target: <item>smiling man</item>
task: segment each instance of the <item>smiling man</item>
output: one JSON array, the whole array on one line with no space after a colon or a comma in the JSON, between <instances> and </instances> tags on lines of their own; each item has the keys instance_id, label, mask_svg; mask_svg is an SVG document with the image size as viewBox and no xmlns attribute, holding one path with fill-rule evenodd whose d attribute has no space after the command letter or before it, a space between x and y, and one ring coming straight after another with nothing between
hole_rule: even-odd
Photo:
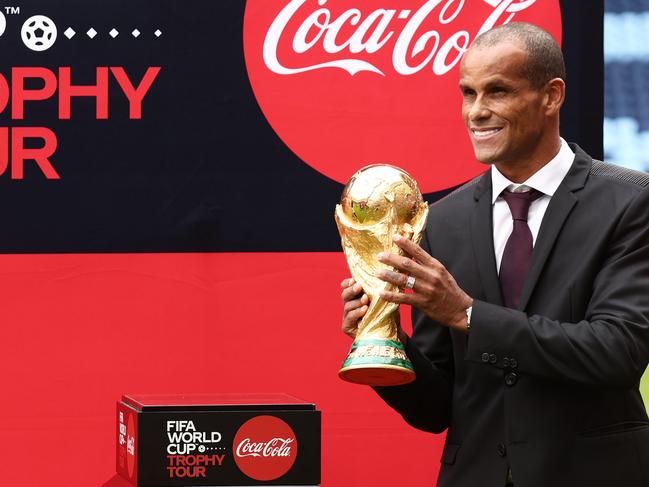
<instances>
[{"instance_id":1,"label":"smiling man","mask_svg":"<svg viewBox=\"0 0 649 487\"><path fill-rule=\"evenodd\" d=\"M465 55L460 70L463 117L478 160L490 166L485 173L431 206L422 248L396 236L395 240L406 255L381 254L380 259L394 270L380 270L379 278L413 290L409 293L381 293L385 300L413 305L413 337L399 333L417 373L416 382L403 386L376 388L381 397L415 427L437 433L448 429L438 482L440 487L572 487L649 486L649 421L637 386L649 358L649 176L593 160L576 145L568 145L559 135L559 112L565 96L565 71L561 49L547 32L526 23L509 23L478 36ZM353 337L358 323L367 309L368 299L358 284L347 278L343 283L343 331Z\"/></svg>"}]
</instances>

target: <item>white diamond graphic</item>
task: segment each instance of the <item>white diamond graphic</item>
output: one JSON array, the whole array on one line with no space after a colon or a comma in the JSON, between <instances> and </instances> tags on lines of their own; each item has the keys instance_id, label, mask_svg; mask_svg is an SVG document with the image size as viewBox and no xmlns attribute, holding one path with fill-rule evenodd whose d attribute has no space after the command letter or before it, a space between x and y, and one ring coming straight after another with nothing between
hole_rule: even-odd
<instances>
[{"instance_id":1,"label":"white diamond graphic","mask_svg":"<svg viewBox=\"0 0 649 487\"><path fill-rule=\"evenodd\" d=\"M158 28L154 33L154 34L156 37L160 37L162 34L162 33Z\"/></svg>"},{"instance_id":2,"label":"white diamond graphic","mask_svg":"<svg viewBox=\"0 0 649 487\"><path fill-rule=\"evenodd\" d=\"M114 27L109 33L109 35L113 38L117 37L117 36L119 33Z\"/></svg>"},{"instance_id":3,"label":"white diamond graphic","mask_svg":"<svg viewBox=\"0 0 649 487\"><path fill-rule=\"evenodd\" d=\"M70 27L69 27L64 31L64 35L69 39L70 39L77 33Z\"/></svg>"},{"instance_id":4,"label":"white diamond graphic","mask_svg":"<svg viewBox=\"0 0 649 487\"><path fill-rule=\"evenodd\" d=\"M138 29L134 29L132 32L133 37L137 38L140 34L140 31Z\"/></svg>"},{"instance_id":5,"label":"white diamond graphic","mask_svg":"<svg viewBox=\"0 0 649 487\"><path fill-rule=\"evenodd\" d=\"M97 35L97 31L93 28L90 28L87 32L87 36L92 39Z\"/></svg>"}]
</instances>

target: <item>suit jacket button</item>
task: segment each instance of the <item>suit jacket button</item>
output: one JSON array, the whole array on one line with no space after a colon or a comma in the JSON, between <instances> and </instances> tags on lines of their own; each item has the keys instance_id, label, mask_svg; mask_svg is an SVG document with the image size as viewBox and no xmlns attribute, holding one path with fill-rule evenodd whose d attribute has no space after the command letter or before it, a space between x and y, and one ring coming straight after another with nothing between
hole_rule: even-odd
<instances>
[{"instance_id":1,"label":"suit jacket button","mask_svg":"<svg viewBox=\"0 0 649 487\"><path fill-rule=\"evenodd\" d=\"M505 375L505 384L510 387L516 384L516 383L518 379L518 375L513 372L511 372Z\"/></svg>"},{"instance_id":2,"label":"suit jacket button","mask_svg":"<svg viewBox=\"0 0 649 487\"><path fill-rule=\"evenodd\" d=\"M516 359L512 358L511 360L510 358L510 366L513 370L514 369L516 368L518 364Z\"/></svg>"},{"instance_id":3,"label":"suit jacket button","mask_svg":"<svg viewBox=\"0 0 649 487\"><path fill-rule=\"evenodd\" d=\"M508 368L506 367L510 367L510 359L508 357L504 357L506 358L503 358L503 367Z\"/></svg>"},{"instance_id":4,"label":"suit jacket button","mask_svg":"<svg viewBox=\"0 0 649 487\"><path fill-rule=\"evenodd\" d=\"M489 362L492 364L496 364L497 362L497 356L494 354L490 354L489 357Z\"/></svg>"},{"instance_id":5,"label":"suit jacket button","mask_svg":"<svg viewBox=\"0 0 649 487\"><path fill-rule=\"evenodd\" d=\"M483 353L481 356L481 358L482 362L487 363L489 362L489 354L487 353Z\"/></svg>"},{"instance_id":6,"label":"suit jacket button","mask_svg":"<svg viewBox=\"0 0 649 487\"><path fill-rule=\"evenodd\" d=\"M497 452L499 456L504 457L506 456L506 448L504 444L503 443L499 443L497 446Z\"/></svg>"}]
</instances>

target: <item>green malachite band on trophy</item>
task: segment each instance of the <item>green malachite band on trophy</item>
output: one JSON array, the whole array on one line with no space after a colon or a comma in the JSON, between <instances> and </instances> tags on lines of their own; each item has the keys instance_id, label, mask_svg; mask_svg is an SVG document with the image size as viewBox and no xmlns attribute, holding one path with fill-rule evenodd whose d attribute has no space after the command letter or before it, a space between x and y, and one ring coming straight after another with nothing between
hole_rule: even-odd
<instances>
[{"instance_id":1,"label":"green malachite band on trophy","mask_svg":"<svg viewBox=\"0 0 649 487\"><path fill-rule=\"evenodd\" d=\"M351 351L361 346L375 345L382 346L386 346L393 347L405 351L404 346L400 342L386 339L364 339L356 341L352 342Z\"/></svg>"},{"instance_id":2,"label":"green malachite band on trophy","mask_svg":"<svg viewBox=\"0 0 649 487\"><path fill-rule=\"evenodd\" d=\"M345 361L342 366L342 369L352 366L369 365L379 365L377 364L386 365L399 366L405 368L409 370L414 371L412 364L408 361L403 360L394 358L380 357L364 357L362 358L350 358Z\"/></svg>"},{"instance_id":3,"label":"green malachite band on trophy","mask_svg":"<svg viewBox=\"0 0 649 487\"><path fill-rule=\"evenodd\" d=\"M362 366L380 366L384 365L392 367L402 368L414 372L414 369L411 363L407 358L404 347L401 342L387 339L368 338L354 341L351 347L349 355L343 363L341 370L344 370L350 367L356 368ZM368 352L359 356L354 353L360 349L361 353L365 348ZM385 353L387 350L387 357Z\"/></svg>"}]
</instances>

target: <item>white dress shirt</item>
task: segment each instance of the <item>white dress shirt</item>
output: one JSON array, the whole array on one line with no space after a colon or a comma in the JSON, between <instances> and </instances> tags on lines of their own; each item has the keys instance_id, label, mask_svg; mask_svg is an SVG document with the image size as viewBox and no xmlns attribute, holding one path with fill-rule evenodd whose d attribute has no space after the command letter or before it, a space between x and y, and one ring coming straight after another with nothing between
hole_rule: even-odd
<instances>
[{"instance_id":1,"label":"white dress shirt","mask_svg":"<svg viewBox=\"0 0 649 487\"><path fill-rule=\"evenodd\" d=\"M531 203L528 214L528 223L532 236L534 245L539 232L542 220L551 198L568 172L574 160L574 154L566 142L561 138L561 147L557 155L545 165L524 182L520 184L509 181L493 164L491 168L492 190L492 203L493 233L495 256L498 270L499 272L505 245L513 229L512 216L508 204L500 195L505 188L513 192L520 191L527 191L534 189L544 194Z\"/></svg>"}]
</instances>

